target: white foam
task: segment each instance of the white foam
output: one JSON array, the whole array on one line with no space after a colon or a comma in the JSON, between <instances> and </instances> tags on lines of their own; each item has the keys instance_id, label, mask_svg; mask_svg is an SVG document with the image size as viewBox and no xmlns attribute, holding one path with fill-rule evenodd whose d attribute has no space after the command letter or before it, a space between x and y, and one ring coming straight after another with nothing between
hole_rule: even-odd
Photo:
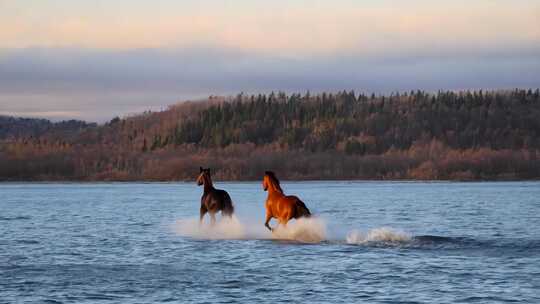
<instances>
[{"instance_id":1,"label":"white foam","mask_svg":"<svg viewBox=\"0 0 540 304\"><path fill-rule=\"evenodd\" d=\"M262 222L252 223L246 220L239 220L235 215L231 218L224 217L220 219L213 225L205 222L200 224L198 218L178 219L171 227L174 233L181 236L199 239L266 239L289 240L307 243L317 243L325 240L326 234L326 226L323 220L318 218L314 218L294 220L289 222L286 228L282 226L278 226L273 232L268 231L264 226Z\"/></svg>"},{"instance_id":2,"label":"white foam","mask_svg":"<svg viewBox=\"0 0 540 304\"><path fill-rule=\"evenodd\" d=\"M179 235L199 239L245 239L247 233L243 224L234 216L231 218L225 217L220 219L213 225L206 223L200 223L198 218L179 219L172 226L172 230Z\"/></svg>"},{"instance_id":3,"label":"white foam","mask_svg":"<svg viewBox=\"0 0 540 304\"><path fill-rule=\"evenodd\" d=\"M305 243L318 243L324 241L326 238L326 224L321 218L314 217L310 218L301 218L295 221L292 221L288 223L287 227L279 226L273 231L272 236L275 240L276 239L292 240Z\"/></svg>"},{"instance_id":4,"label":"white foam","mask_svg":"<svg viewBox=\"0 0 540 304\"><path fill-rule=\"evenodd\" d=\"M226 217L218 218L217 222L213 225L207 222L200 224L198 218L178 219L171 227L172 231L178 235L191 238L212 240L229 239L248 240L261 239L287 240L305 243L319 243L328 240L327 229L325 220L319 217L303 218L297 220L293 220L288 223L287 227L279 226L274 222L271 225L275 228L273 232L268 231L261 221L254 222L253 219L241 219L234 216L231 218ZM388 227L381 227L364 232L357 230L353 230L345 235L335 235L331 237L332 242L343 242L344 238L346 243L351 244L365 244L370 242L389 243L399 243L411 241L411 236L406 232Z\"/></svg>"},{"instance_id":5,"label":"white foam","mask_svg":"<svg viewBox=\"0 0 540 304\"><path fill-rule=\"evenodd\" d=\"M369 230L366 234L358 230L354 230L348 233L345 241L349 244L364 244L368 242L376 242L397 243L410 241L411 237L408 233L388 227L382 227Z\"/></svg>"}]
</instances>

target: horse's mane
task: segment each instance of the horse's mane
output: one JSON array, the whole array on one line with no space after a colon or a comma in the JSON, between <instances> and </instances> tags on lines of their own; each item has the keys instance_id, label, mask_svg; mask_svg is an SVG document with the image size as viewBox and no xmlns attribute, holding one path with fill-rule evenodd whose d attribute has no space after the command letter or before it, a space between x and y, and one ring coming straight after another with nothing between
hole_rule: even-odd
<instances>
[{"instance_id":1,"label":"horse's mane","mask_svg":"<svg viewBox=\"0 0 540 304\"><path fill-rule=\"evenodd\" d=\"M208 186L213 186L213 184L210 173L208 172L202 176L204 177L206 184L207 182Z\"/></svg>"},{"instance_id":2,"label":"horse's mane","mask_svg":"<svg viewBox=\"0 0 540 304\"><path fill-rule=\"evenodd\" d=\"M202 169L204 182L207 186L213 186L213 184L210 173L210 169L209 168L207 169Z\"/></svg>"},{"instance_id":3,"label":"horse's mane","mask_svg":"<svg viewBox=\"0 0 540 304\"><path fill-rule=\"evenodd\" d=\"M281 193L283 193L283 191L281 187L280 188L280 183L276 176L275 176L274 172L270 171L266 171L265 173L269 178L271 182L274 186L277 191Z\"/></svg>"}]
</instances>

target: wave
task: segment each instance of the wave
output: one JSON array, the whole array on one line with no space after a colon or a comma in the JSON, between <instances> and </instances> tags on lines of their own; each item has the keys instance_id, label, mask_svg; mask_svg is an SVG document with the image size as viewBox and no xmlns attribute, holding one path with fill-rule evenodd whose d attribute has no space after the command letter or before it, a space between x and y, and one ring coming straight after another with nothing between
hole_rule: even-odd
<instances>
[{"instance_id":1,"label":"wave","mask_svg":"<svg viewBox=\"0 0 540 304\"><path fill-rule=\"evenodd\" d=\"M199 218L178 219L171 227L172 231L177 235L193 239L210 240L266 240L289 241L304 243L319 243L323 242L343 244L344 243L354 245L379 245L400 244L410 242L414 238L409 234L400 230L389 227L383 227L377 228L364 232L357 230L352 230L345 236L328 235L326 223L324 219L319 217L303 218L296 220L290 221L286 227L279 225L271 232L267 230L261 222L253 222L248 219L240 219L234 214L232 218L224 217L220 218L214 225L205 222L199 223Z\"/></svg>"},{"instance_id":2,"label":"wave","mask_svg":"<svg viewBox=\"0 0 540 304\"><path fill-rule=\"evenodd\" d=\"M348 233L346 237L346 242L349 244L355 244L378 243L402 243L411 241L411 236L403 231L394 229L390 227L381 227L370 230L366 233L364 233L358 230L354 230Z\"/></svg>"},{"instance_id":3,"label":"wave","mask_svg":"<svg viewBox=\"0 0 540 304\"><path fill-rule=\"evenodd\" d=\"M527 254L536 253L540 253L540 240L536 239L516 238L498 238L480 239L468 237L451 237L431 235L420 235L412 238L411 247L442 249L452 249L485 250L503 250L518 253L522 252Z\"/></svg>"},{"instance_id":4,"label":"wave","mask_svg":"<svg viewBox=\"0 0 540 304\"><path fill-rule=\"evenodd\" d=\"M502 249L517 252L531 252L540 249L540 240L520 239L478 239L467 237L456 237L432 235L413 235L402 230L390 227L380 227L365 231L354 229L346 233L328 233L326 221L320 217L304 218L292 221L285 227L279 226L272 232L268 231L260 221L255 222L251 219L241 219L234 216L230 218L221 218L213 226L207 223L199 224L198 218L179 219L171 225L171 230L177 235L188 238L204 240L268 240L315 244L319 243L334 244L342 244L369 247L395 247L428 250L434 249L455 250L481 250Z\"/></svg>"},{"instance_id":5,"label":"wave","mask_svg":"<svg viewBox=\"0 0 540 304\"><path fill-rule=\"evenodd\" d=\"M420 235L412 237L416 243L421 244L430 245L430 244L434 245L441 244L472 244L480 242L473 239L474 238L462 237L452 237L432 235Z\"/></svg>"},{"instance_id":6,"label":"wave","mask_svg":"<svg viewBox=\"0 0 540 304\"><path fill-rule=\"evenodd\" d=\"M21 220L28 220L32 218L28 216L16 216L12 217L0 216L0 221L4 221Z\"/></svg>"}]
</instances>

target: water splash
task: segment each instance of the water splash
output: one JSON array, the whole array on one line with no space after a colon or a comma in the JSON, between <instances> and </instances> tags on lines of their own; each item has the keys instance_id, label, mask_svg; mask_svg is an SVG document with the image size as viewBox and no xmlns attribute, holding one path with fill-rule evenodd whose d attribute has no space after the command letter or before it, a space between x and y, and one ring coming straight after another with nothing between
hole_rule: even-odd
<instances>
[{"instance_id":1,"label":"water splash","mask_svg":"<svg viewBox=\"0 0 540 304\"><path fill-rule=\"evenodd\" d=\"M198 218L179 219L171 227L174 233L181 236L199 239L209 239L213 240L226 239L241 239L245 240L252 239L265 239L288 240L306 243L317 243L325 240L326 236L326 227L325 223L322 219L318 218L301 219L289 222L288 227L279 226L272 232L268 231L261 222L254 223L247 220L241 220L235 216L231 218L221 218L213 225L206 223L200 224Z\"/></svg>"},{"instance_id":2,"label":"water splash","mask_svg":"<svg viewBox=\"0 0 540 304\"><path fill-rule=\"evenodd\" d=\"M200 224L198 218L179 219L171 227L174 233L181 236L197 239L220 240L232 239L241 240L284 240L305 243L319 243L325 241L352 244L361 244L374 243L389 244L409 242L414 239L411 235L403 231L387 227L383 227L377 228L364 232L357 230L349 231L345 237L342 233L340 236L334 235L328 238L327 232L326 221L321 217L304 218L290 221L286 227L281 226L276 226L273 232L268 231L264 226L262 222L253 222L252 219L242 219L235 216L231 218L226 217L220 218L213 226L206 222Z\"/></svg>"},{"instance_id":3,"label":"water splash","mask_svg":"<svg viewBox=\"0 0 540 304\"><path fill-rule=\"evenodd\" d=\"M300 242L305 243L318 243L326 240L326 225L324 220L316 217L310 218L303 218L289 223L286 228L282 226L278 226L273 232L272 237L275 239L291 240Z\"/></svg>"},{"instance_id":4,"label":"water splash","mask_svg":"<svg viewBox=\"0 0 540 304\"><path fill-rule=\"evenodd\" d=\"M370 230L366 233L364 233L358 230L353 230L349 232L346 238L346 242L349 244L364 244L369 242L392 243L401 243L410 241L412 238L408 233L388 227L381 227Z\"/></svg>"},{"instance_id":5,"label":"water splash","mask_svg":"<svg viewBox=\"0 0 540 304\"><path fill-rule=\"evenodd\" d=\"M200 223L198 218L181 219L176 221L171 228L177 235L199 239L245 239L249 236L245 226L240 222L235 215L231 218L223 217L213 225L206 223Z\"/></svg>"}]
</instances>

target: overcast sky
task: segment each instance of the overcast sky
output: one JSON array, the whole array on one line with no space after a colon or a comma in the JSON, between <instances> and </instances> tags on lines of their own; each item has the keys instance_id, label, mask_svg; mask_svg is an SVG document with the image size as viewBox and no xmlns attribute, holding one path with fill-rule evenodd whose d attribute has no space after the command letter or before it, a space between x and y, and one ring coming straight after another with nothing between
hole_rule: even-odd
<instances>
[{"instance_id":1,"label":"overcast sky","mask_svg":"<svg viewBox=\"0 0 540 304\"><path fill-rule=\"evenodd\" d=\"M163 108L178 101L242 92L253 93L283 90L290 92L351 90L381 93L414 89L495 89L540 87L540 1L536 0L428 0L336 0L328 1L306 0L234 0L226 1L204 0L105 1L91 0L0 0L0 114L51 118L55 120L75 118L102 122L116 116Z\"/></svg>"}]
</instances>

